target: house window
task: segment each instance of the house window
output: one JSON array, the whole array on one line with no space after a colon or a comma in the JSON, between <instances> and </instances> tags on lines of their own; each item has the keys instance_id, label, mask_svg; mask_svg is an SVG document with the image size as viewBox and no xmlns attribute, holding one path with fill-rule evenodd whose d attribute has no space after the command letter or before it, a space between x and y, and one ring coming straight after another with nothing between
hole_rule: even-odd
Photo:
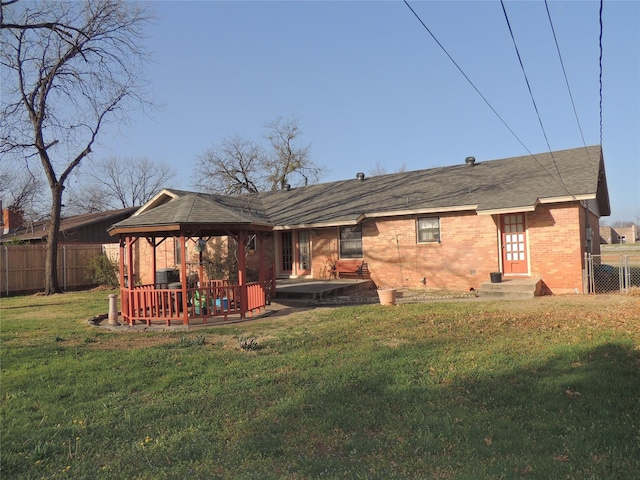
<instances>
[{"instance_id":1,"label":"house window","mask_svg":"<svg viewBox=\"0 0 640 480\"><path fill-rule=\"evenodd\" d=\"M429 243L440 242L440 225L438 217L428 217L424 218L417 218L417 243Z\"/></svg>"},{"instance_id":2,"label":"house window","mask_svg":"<svg viewBox=\"0 0 640 480\"><path fill-rule=\"evenodd\" d=\"M356 226L340 227L340 233L339 242L340 258L363 258L362 249L362 234L361 225Z\"/></svg>"}]
</instances>

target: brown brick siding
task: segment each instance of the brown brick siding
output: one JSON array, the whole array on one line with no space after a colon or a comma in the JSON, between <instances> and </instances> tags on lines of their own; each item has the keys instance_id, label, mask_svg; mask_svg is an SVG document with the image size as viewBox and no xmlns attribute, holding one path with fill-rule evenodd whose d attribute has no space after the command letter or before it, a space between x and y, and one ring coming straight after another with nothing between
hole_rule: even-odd
<instances>
[{"instance_id":1,"label":"brown brick siding","mask_svg":"<svg viewBox=\"0 0 640 480\"><path fill-rule=\"evenodd\" d=\"M568 293L576 291L582 292L582 274L584 253L586 245L586 220L584 210L578 203L569 205L539 206L535 212L527 213L527 224L529 244L529 256L531 274L535 277L541 277L548 290L553 293ZM597 225L597 220L592 220Z\"/></svg>"},{"instance_id":2,"label":"brown brick siding","mask_svg":"<svg viewBox=\"0 0 640 480\"><path fill-rule=\"evenodd\" d=\"M416 217L366 221L363 225L363 247L365 259L368 263L372 277L377 285L416 288L468 290L473 287L477 289L483 281L489 278L489 273L498 269L497 248L497 229L492 217L472 214L440 216L441 243L418 244L416 238ZM426 284L422 283L422 278L426 279Z\"/></svg>"},{"instance_id":3,"label":"brown brick siding","mask_svg":"<svg viewBox=\"0 0 640 480\"><path fill-rule=\"evenodd\" d=\"M418 244L416 240L416 216L366 220L362 225L364 259L368 264L371 277L378 286L387 286L466 291L472 288L477 289L490 278L489 273L500 270L499 215L479 215L472 212L440 215L441 243ZM586 248L586 210L577 202L573 204L538 206L535 212L526 213L526 219L530 274L534 277L541 277L548 292L565 293L582 290L583 259ZM328 280L332 265L338 260L338 227L311 229L312 259L312 278ZM152 283L152 248L143 238L137 244L136 280L144 284ZM158 269L175 266L173 238L168 238L158 246L156 256ZM265 267L276 267L278 258L274 233L264 236ZM598 217L590 213L589 221L594 233L593 252L599 253ZM260 262L258 251L247 256L247 268L257 272ZM197 254L189 244L190 261L197 261Z\"/></svg>"}]
</instances>

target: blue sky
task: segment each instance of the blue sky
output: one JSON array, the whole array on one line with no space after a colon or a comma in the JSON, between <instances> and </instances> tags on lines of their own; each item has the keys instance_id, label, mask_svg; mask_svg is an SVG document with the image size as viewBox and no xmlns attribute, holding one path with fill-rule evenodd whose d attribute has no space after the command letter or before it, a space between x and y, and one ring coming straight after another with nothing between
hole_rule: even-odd
<instances>
[{"instance_id":1,"label":"blue sky","mask_svg":"<svg viewBox=\"0 0 640 480\"><path fill-rule=\"evenodd\" d=\"M179 174L175 187L191 188L197 156L219 140L236 134L261 142L265 123L277 117L297 117L304 132L302 143L311 144L311 156L328 170L322 181L352 178L358 171L370 172L378 163L391 173L403 165L410 170L458 164L471 155L482 161L548 151L499 1L413 1L409 3L474 84L520 139L516 139L485 103L401 0L385 1L260 2L156 1L149 4L159 19L148 30L148 46L154 60L147 71L151 92L161 107L149 116L131 111L131 124L105 130L95 156L147 157L170 164ZM605 1L603 15L603 144L612 211L609 221L634 219L640 212L640 1ZM569 96L543 1L506 1L505 6L551 149L557 150L584 146ZM600 144L599 43L599 1L549 1L549 7L586 145Z\"/></svg>"}]
</instances>

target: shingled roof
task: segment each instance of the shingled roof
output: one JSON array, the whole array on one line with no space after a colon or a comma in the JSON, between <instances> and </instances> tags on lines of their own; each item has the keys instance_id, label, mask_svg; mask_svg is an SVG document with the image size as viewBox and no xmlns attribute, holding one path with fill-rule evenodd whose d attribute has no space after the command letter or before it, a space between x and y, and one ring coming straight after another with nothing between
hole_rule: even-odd
<instances>
[{"instance_id":1,"label":"shingled roof","mask_svg":"<svg viewBox=\"0 0 640 480\"><path fill-rule=\"evenodd\" d=\"M94 233L101 234L100 238L96 238L92 241L98 241L109 240L109 237L105 235L105 230L106 226L114 222L128 217L136 211L136 207L128 207L128 208L83 214L61 218L59 233L59 240L64 242L69 241L80 241L77 239L79 230L87 230L102 223L102 227L97 229ZM8 234L0 235L0 242L19 241L31 242L38 241L45 241L48 235L49 220L43 220L32 222L25 222L16 230ZM83 241L89 241L87 238Z\"/></svg>"},{"instance_id":2,"label":"shingled roof","mask_svg":"<svg viewBox=\"0 0 640 480\"><path fill-rule=\"evenodd\" d=\"M130 229L204 224L269 226L276 229L356 224L365 218L459 211L474 211L478 214L492 214L534 210L537 204L565 202L580 200L597 202L600 215L610 215L610 209L601 146L592 146L547 153L414 171L339 181L258 194L244 197L229 197L174 190L166 190L157 195L153 204L142 208L136 215L113 226L111 234Z\"/></svg>"}]
</instances>

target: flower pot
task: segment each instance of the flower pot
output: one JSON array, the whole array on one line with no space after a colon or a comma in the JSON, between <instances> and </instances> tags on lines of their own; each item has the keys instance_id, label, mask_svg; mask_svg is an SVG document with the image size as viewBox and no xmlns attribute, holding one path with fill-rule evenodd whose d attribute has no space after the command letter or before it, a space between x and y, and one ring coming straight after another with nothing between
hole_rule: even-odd
<instances>
[{"instance_id":1,"label":"flower pot","mask_svg":"<svg viewBox=\"0 0 640 480\"><path fill-rule=\"evenodd\" d=\"M392 288L386 289L378 289L377 291L381 305L395 305L396 294L396 290Z\"/></svg>"},{"instance_id":2,"label":"flower pot","mask_svg":"<svg viewBox=\"0 0 640 480\"><path fill-rule=\"evenodd\" d=\"M502 281L502 273L500 272L492 272L491 271L490 276L491 283L501 283Z\"/></svg>"}]
</instances>

